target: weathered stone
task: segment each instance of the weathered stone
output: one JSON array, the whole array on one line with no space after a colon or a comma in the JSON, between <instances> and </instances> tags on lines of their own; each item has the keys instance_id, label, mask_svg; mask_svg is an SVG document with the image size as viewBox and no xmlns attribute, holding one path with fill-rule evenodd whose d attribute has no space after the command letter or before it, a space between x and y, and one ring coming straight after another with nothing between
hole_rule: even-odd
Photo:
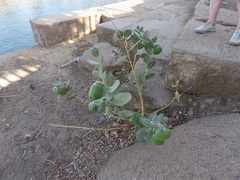
<instances>
[{"instance_id":1,"label":"weathered stone","mask_svg":"<svg viewBox=\"0 0 240 180\"><path fill-rule=\"evenodd\" d=\"M161 54L157 55L153 55L154 60L155 59L159 59L170 60L172 48L187 21L192 14L187 8L182 8L181 6L170 4L166 6L161 7L161 10L155 10L155 9L147 13L146 12L138 15L142 20L136 23L131 23L130 26L124 28L127 28L134 29L138 26L142 27L149 32L150 37L155 37L155 35L158 39L158 42L162 47L163 50ZM123 47L123 42L119 41L114 35L112 38L113 31L112 33L106 33L105 37L108 35L109 42L113 44L115 46L119 46ZM99 25L109 29L108 25L104 23L104 24ZM107 32L105 29L103 32ZM155 14L154 18L153 14ZM173 13L168 13L171 12Z\"/></svg>"},{"instance_id":2,"label":"weathered stone","mask_svg":"<svg viewBox=\"0 0 240 180\"><path fill-rule=\"evenodd\" d=\"M236 180L239 178L240 166L239 156L240 150L240 140L239 136L240 120L239 114L227 114L225 115L212 116L199 118L177 127L172 130L172 136L161 146L156 146L149 143L136 143L130 147L124 148L114 153L108 162L100 171L97 176L98 180L114 179L115 180L131 179L148 180L210 180Z\"/></svg>"},{"instance_id":3,"label":"weathered stone","mask_svg":"<svg viewBox=\"0 0 240 180\"><path fill-rule=\"evenodd\" d=\"M224 0L222 3L221 7L220 12L221 10L222 9L226 9L230 10L237 11L236 1L228 0ZM200 5L209 6L210 2L209 0L199 0L198 5Z\"/></svg>"},{"instance_id":4,"label":"weathered stone","mask_svg":"<svg viewBox=\"0 0 240 180\"><path fill-rule=\"evenodd\" d=\"M108 43L104 42L96 44L93 46L99 50L99 58L102 58L103 62L103 69L107 71L109 71L123 68L126 63L127 62L123 60L127 57L126 56L120 57L116 57L112 54L112 50L116 49L117 48ZM92 65L87 62L88 59L93 60L95 60L95 58L92 54L90 50L88 50L84 52L82 57L83 59L81 64L86 68L92 71L96 69L96 66Z\"/></svg>"},{"instance_id":5,"label":"weathered stone","mask_svg":"<svg viewBox=\"0 0 240 180\"><path fill-rule=\"evenodd\" d=\"M141 10L145 8L138 6L144 3L140 1L129 0L121 2L100 7L91 8L86 10L73 11L71 12L55 15L38 18L30 20L30 22L34 36L36 42L42 46L50 46L58 43L64 41L71 40L77 38L82 37L96 30L96 25L105 21L106 20L110 20L113 18L119 18L123 16L127 16L131 14L134 10ZM150 0L151 3L154 0Z\"/></svg>"},{"instance_id":6,"label":"weathered stone","mask_svg":"<svg viewBox=\"0 0 240 180\"><path fill-rule=\"evenodd\" d=\"M106 22L98 25L96 31L99 43L100 42L108 42L112 44L112 39L114 34L116 30L116 28L122 30L129 27L133 24L136 24L142 19L138 18L134 18L130 17L132 18L118 18L111 21Z\"/></svg>"},{"instance_id":7,"label":"weathered stone","mask_svg":"<svg viewBox=\"0 0 240 180\"><path fill-rule=\"evenodd\" d=\"M237 25L238 20L238 16L237 12L231 10L225 9L221 8L218 15L217 22L215 23L220 24L226 26L231 26L236 27ZM209 6L205 5L201 5L203 4L199 2L196 6L194 15L195 13L194 19L199 21L206 22L208 19L209 10Z\"/></svg>"},{"instance_id":8,"label":"weathered stone","mask_svg":"<svg viewBox=\"0 0 240 180\"><path fill-rule=\"evenodd\" d=\"M183 91L188 88L193 87L188 92L204 95L215 96L219 96L227 98L236 98L240 99L240 76L239 72L240 66L240 47L234 47L227 44L228 41L234 31L234 28L220 25L217 26L217 32L213 33L209 33L202 35L194 33L194 29L203 23L192 19L187 24L178 40L173 48L172 57L167 74L165 79L166 87L172 90L172 85L178 80L180 80L179 90Z\"/></svg>"},{"instance_id":9,"label":"weathered stone","mask_svg":"<svg viewBox=\"0 0 240 180\"><path fill-rule=\"evenodd\" d=\"M87 11L81 10L83 11L74 11L72 12L55 15L38 18L30 20L30 22L34 36L35 40L39 45L44 46L50 46L56 44L60 42L82 37L95 31L96 29L96 25L100 22L100 18L102 14L101 12L97 12L89 10Z\"/></svg>"},{"instance_id":10,"label":"weathered stone","mask_svg":"<svg viewBox=\"0 0 240 180\"><path fill-rule=\"evenodd\" d=\"M164 86L163 82L167 64L163 61L157 60L156 66L149 70L149 73L154 73L155 75L151 78L147 80L146 81L143 87L143 95L145 108L149 110L156 109L158 109L170 103L171 101L174 97L174 92L167 90ZM137 88L132 86L133 85L129 83L124 87L124 91L127 91L131 93L133 97L131 101L126 105L127 108L134 109L141 109L139 96L138 93ZM135 69L138 74L143 73L145 73L146 68L147 64L140 60L135 64ZM175 106L181 106L185 103L183 102L180 103L176 102L172 105ZM131 82L135 81L134 80L132 72L129 76Z\"/></svg>"}]
</instances>

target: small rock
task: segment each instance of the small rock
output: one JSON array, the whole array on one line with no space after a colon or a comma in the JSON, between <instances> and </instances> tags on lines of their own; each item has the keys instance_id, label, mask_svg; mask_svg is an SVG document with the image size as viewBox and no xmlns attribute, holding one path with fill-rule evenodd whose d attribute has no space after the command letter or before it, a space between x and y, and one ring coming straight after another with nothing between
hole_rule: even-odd
<instances>
[{"instance_id":1,"label":"small rock","mask_svg":"<svg viewBox=\"0 0 240 180\"><path fill-rule=\"evenodd\" d=\"M26 134L25 133L24 138L26 141L31 141L35 139L35 135L33 134Z\"/></svg>"},{"instance_id":2,"label":"small rock","mask_svg":"<svg viewBox=\"0 0 240 180\"><path fill-rule=\"evenodd\" d=\"M6 130L10 129L11 125L7 123L5 126L5 128Z\"/></svg>"},{"instance_id":3,"label":"small rock","mask_svg":"<svg viewBox=\"0 0 240 180\"><path fill-rule=\"evenodd\" d=\"M170 129L173 129L173 126L171 124L167 127Z\"/></svg>"},{"instance_id":4,"label":"small rock","mask_svg":"<svg viewBox=\"0 0 240 180\"><path fill-rule=\"evenodd\" d=\"M99 119L100 122L102 122L106 120L106 117L105 116L101 116Z\"/></svg>"},{"instance_id":5,"label":"small rock","mask_svg":"<svg viewBox=\"0 0 240 180\"><path fill-rule=\"evenodd\" d=\"M192 108L190 108L187 113L189 116L192 116L194 113Z\"/></svg>"},{"instance_id":6,"label":"small rock","mask_svg":"<svg viewBox=\"0 0 240 180\"><path fill-rule=\"evenodd\" d=\"M211 105L213 104L214 100L215 99L210 98L206 100L205 101L205 102Z\"/></svg>"}]
</instances>

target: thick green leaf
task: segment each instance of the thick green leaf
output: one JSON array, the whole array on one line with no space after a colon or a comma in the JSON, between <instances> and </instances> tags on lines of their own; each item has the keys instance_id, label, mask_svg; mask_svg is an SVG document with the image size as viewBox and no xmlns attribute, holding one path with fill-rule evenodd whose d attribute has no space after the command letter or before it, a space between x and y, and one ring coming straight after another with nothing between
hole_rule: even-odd
<instances>
[{"instance_id":1,"label":"thick green leaf","mask_svg":"<svg viewBox=\"0 0 240 180\"><path fill-rule=\"evenodd\" d=\"M141 128L135 128L134 131L135 138L136 136L136 132Z\"/></svg>"},{"instance_id":2,"label":"thick green leaf","mask_svg":"<svg viewBox=\"0 0 240 180\"><path fill-rule=\"evenodd\" d=\"M161 53L162 51L162 47L159 45L155 45L157 46L154 46L153 50L153 54L157 54L156 55Z\"/></svg>"},{"instance_id":3,"label":"thick green leaf","mask_svg":"<svg viewBox=\"0 0 240 180\"><path fill-rule=\"evenodd\" d=\"M138 142L143 143L147 141L147 137L148 133L146 132L147 128L143 128L139 129L136 133L136 138Z\"/></svg>"},{"instance_id":4,"label":"thick green leaf","mask_svg":"<svg viewBox=\"0 0 240 180\"><path fill-rule=\"evenodd\" d=\"M148 128L147 133L146 139L147 141L151 140L152 137L154 133L152 129L153 128Z\"/></svg>"},{"instance_id":5,"label":"thick green leaf","mask_svg":"<svg viewBox=\"0 0 240 180\"><path fill-rule=\"evenodd\" d=\"M101 73L98 71L92 71L92 76L96 78L97 79L102 79L102 73Z\"/></svg>"},{"instance_id":6,"label":"thick green leaf","mask_svg":"<svg viewBox=\"0 0 240 180\"><path fill-rule=\"evenodd\" d=\"M168 118L162 114L159 114L157 120L158 122L162 124L166 124L168 122Z\"/></svg>"},{"instance_id":7,"label":"thick green leaf","mask_svg":"<svg viewBox=\"0 0 240 180\"><path fill-rule=\"evenodd\" d=\"M159 141L164 141L168 139L171 135L171 130L167 128L163 129L164 128L161 128L157 129L154 135L155 138Z\"/></svg>"},{"instance_id":8,"label":"thick green leaf","mask_svg":"<svg viewBox=\"0 0 240 180\"><path fill-rule=\"evenodd\" d=\"M154 73L151 73L147 75L146 78L147 79L149 79L155 75Z\"/></svg>"},{"instance_id":9,"label":"thick green leaf","mask_svg":"<svg viewBox=\"0 0 240 180\"><path fill-rule=\"evenodd\" d=\"M94 48L91 49L92 54L94 57L98 57L99 55L99 50L98 49L94 47Z\"/></svg>"},{"instance_id":10,"label":"thick green leaf","mask_svg":"<svg viewBox=\"0 0 240 180\"><path fill-rule=\"evenodd\" d=\"M145 39L144 38L143 43L145 47L148 47L152 49L153 47L153 43L151 39L147 38L148 39Z\"/></svg>"},{"instance_id":11,"label":"thick green leaf","mask_svg":"<svg viewBox=\"0 0 240 180\"><path fill-rule=\"evenodd\" d=\"M123 33L121 30L117 30L116 32L116 36L118 39L122 39Z\"/></svg>"},{"instance_id":12,"label":"thick green leaf","mask_svg":"<svg viewBox=\"0 0 240 180\"><path fill-rule=\"evenodd\" d=\"M152 121L147 118L141 118L140 121L145 127L151 127L152 122L151 124L151 122Z\"/></svg>"},{"instance_id":13,"label":"thick green leaf","mask_svg":"<svg viewBox=\"0 0 240 180\"><path fill-rule=\"evenodd\" d=\"M144 84L146 79L145 76L146 75L142 73L140 74L139 75L139 80L141 84Z\"/></svg>"},{"instance_id":14,"label":"thick green leaf","mask_svg":"<svg viewBox=\"0 0 240 180\"><path fill-rule=\"evenodd\" d=\"M120 83L116 90L109 94L113 96L111 97L115 96L115 95L120 93L121 91L122 93L122 87Z\"/></svg>"},{"instance_id":15,"label":"thick green leaf","mask_svg":"<svg viewBox=\"0 0 240 180\"><path fill-rule=\"evenodd\" d=\"M148 63L148 67L146 68L150 69L154 67L156 63L156 61L151 61Z\"/></svg>"},{"instance_id":16,"label":"thick green leaf","mask_svg":"<svg viewBox=\"0 0 240 180\"><path fill-rule=\"evenodd\" d=\"M92 65L97 66L99 65L99 63L93 60L87 60L88 63Z\"/></svg>"},{"instance_id":17,"label":"thick green leaf","mask_svg":"<svg viewBox=\"0 0 240 180\"><path fill-rule=\"evenodd\" d=\"M152 38L152 42L155 43L157 42L157 37L153 37L155 38Z\"/></svg>"},{"instance_id":18,"label":"thick green leaf","mask_svg":"<svg viewBox=\"0 0 240 180\"><path fill-rule=\"evenodd\" d=\"M144 53L141 55L141 57L145 63L149 63L151 60L150 56L148 54Z\"/></svg>"},{"instance_id":19,"label":"thick green leaf","mask_svg":"<svg viewBox=\"0 0 240 180\"><path fill-rule=\"evenodd\" d=\"M132 33L132 30L131 29L128 29L124 30L123 34L125 38L129 37Z\"/></svg>"},{"instance_id":20,"label":"thick green leaf","mask_svg":"<svg viewBox=\"0 0 240 180\"><path fill-rule=\"evenodd\" d=\"M131 42L132 40L133 44L135 44L139 42L139 37L134 33L131 37Z\"/></svg>"},{"instance_id":21,"label":"thick green leaf","mask_svg":"<svg viewBox=\"0 0 240 180\"><path fill-rule=\"evenodd\" d=\"M111 93L107 92L109 93L105 94L104 98L103 96L102 99L112 100L114 96L120 93L121 91L122 93L122 87L120 84L117 89Z\"/></svg>"},{"instance_id":22,"label":"thick green leaf","mask_svg":"<svg viewBox=\"0 0 240 180\"><path fill-rule=\"evenodd\" d=\"M119 80L115 80L114 84L113 85L109 87L108 92L111 93L115 91L118 87L120 85L120 81Z\"/></svg>"},{"instance_id":23,"label":"thick green leaf","mask_svg":"<svg viewBox=\"0 0 240 180\"><path fill-rule=\"evenodd\" d=\"M139 42L138 41L137 47L136 45L137 49L142 49L144 47L143 43Z\"/></svg>"},{"instance_id":24,"label":"thick green leaf","mask_svg":"<svg viewBox=\"0 0 240 180\"><path fill-rule=\"evenodd\" d=\"M150 47L145 46L145 52L146 50L147 54L152 55L153 51L152 53L152 48Z\"/></svg>"},{"instance_id":25,"label":"thick green leaf","mask_svg":"<svg viewBox=\"0 0 240 180\"><path fill-rule=\"evenodd\" d=\"M126 104L132 99L132 95L128 92L123 92L121 93L120 93L114 96L112 100L111 99L112 104L116 105L117 106L122 106Z\"/></svg>"},{"instance_id":26,"label":"thick green leaf","mask_svg":"<svg viewBox=\"0 0 240 180\"><path fill-rule=\"evenodd\" d=\"M128 110L121 110L123 111L119 111L118 114L120 117L131 117L133 114L133 112Z\"/></svg>"},{"instance_id":27,"label":"thick green leaf","mask_svg":"<svg viewBox=\"0 0 240 180\"><path fill-rule=\"evenodd\" d=\"M151 120L155 122L157 122L157 119L158 117L156 113L153 114L155 115L153 115Z\"/></svg>"},{"instance_id":28,"label":"thick green leaf","mask_svg":"<svg viewBox=\"0 0 240 180\"><path fill-rule=\"evenodd\" d=\"M163 145L165 141L160 141L156 139L154 135L153 135L151 139L151 142L155 145L160 146L158 145Z\"/></svg>"},{"instance_id":29,"label":"thick green leaf","mask_svg":"<svg viewBox=\"0 0 240 180\"><path fill-rule=\"evenodd\" d=\"M144 127L142 123L141 124L140 120L142 117L142 115L140 113L134 112L132 116L132 119L131 119L134 123L136 125L141 128Z\"/></svg>"},{"instance_id":30,"label":"thick green leaf","mask_svg":"<svg viewBox=\"0 0 240 180\"><path fill-rule=\"evenodd\" d=\"M117 76L121 83L122 84L129 82L129 80L126 75L122 72L121 72L117 75L119 76Z\"/></svg>"},{"instance_id":31,"label":"thick green leaf","mask_svg":"<svg viewBox=\"0 0 240 180\"><path fill-rule=\"evenodd\" d=\"M114 84L115 80L115 76L111 73L109 73L106 77L106 83L108 86L112 86Z\"/></svg>"}]
</instances>

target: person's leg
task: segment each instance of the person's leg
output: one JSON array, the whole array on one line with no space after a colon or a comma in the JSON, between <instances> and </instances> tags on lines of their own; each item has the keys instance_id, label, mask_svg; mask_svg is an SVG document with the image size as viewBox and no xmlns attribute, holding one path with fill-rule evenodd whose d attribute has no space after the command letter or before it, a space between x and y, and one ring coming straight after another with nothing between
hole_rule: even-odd
<instances>
[{"instance_id":1,"label":"person's leg","mask_svg":"<svg viewBox=\"0 0 240 180\"><path fill-rule=\"evenodd\" d=\"M196 28L195 31L197 33L203 33L212 32L216 30L216 29L215 25L217 16L220 8L222 4L223 0L210 0L209 14L209 18L207 22L203 25Z\"/></svg>"},{"instance_id":2,"label":"person's leg","mask_svg":"<svg viewBox=\"0 0 240 180\"><path fill-rule=\"evenodd\" d=\"M236 28L236 30L240 30L240 0L237 1L238 17L238 24Z\"/></svg>"},{"instance_id":3,"label":"person's leg","mask_svg":"<svg viewBox=\"0 0 240 180\"><path fill-rule=\"evenodd\" d=\"M210 0L209 15L209 19L208 21L213 25L217 24L216 23L216 19L220 8L222 4L223 0Z\"/></svg>"},{"instance_id":4,"label":"person's leg","mask_svg":"<svg viewBox=\"0 0 240 180\"><path fill-rule=\"evenodd\" d=\"M238 17L238 26L237 24L236 30L231 38L229 42L230 45L237 45L235 46L240 45L240 0L237 0Z\"/></svg>"}]
</instances>

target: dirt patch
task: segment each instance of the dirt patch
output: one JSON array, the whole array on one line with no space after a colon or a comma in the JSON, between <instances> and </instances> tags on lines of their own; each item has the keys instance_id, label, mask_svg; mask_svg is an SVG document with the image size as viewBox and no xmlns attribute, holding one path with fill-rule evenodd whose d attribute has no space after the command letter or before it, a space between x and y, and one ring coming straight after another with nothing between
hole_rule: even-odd
<instances>
[{"instance_id":1,"label":"dirt patch","mask_svg":"<svg viewBox=\"0 0 240 180\"><path fill-rule=\"evenodd\" d=\"M95 43L96 39L95 35L91 35L83 39L74 42L64 43L58 45L50 48L45 48L36 46L2 56L0 56L0 76L2 84L5 83L5 87L2 87L0 94L0 150L1 154L0 175L1 179L8 180L16 179L21 180L30 179L34 180L47 179L95 179L96 173L99 169L106 161L111 153L115 150L132 144L135 140L132 134L132 126L127 126L118 130L109 132L105 131L89 131L77 129L50 127L48 123L65 125L104 128L115 127L122 123L107 119L103 116L98 114L90 113L85 105L76 100L68 101L59 101L52 91L53 84L60 79L65 80L69 80L75 84L74 91L78 92L80 97L85 98L88 90L93 80L90 72L81 67L81 65L74 63L67 68L61 69L59 67L81 54Z\"/></svg>"}]
</instances>

